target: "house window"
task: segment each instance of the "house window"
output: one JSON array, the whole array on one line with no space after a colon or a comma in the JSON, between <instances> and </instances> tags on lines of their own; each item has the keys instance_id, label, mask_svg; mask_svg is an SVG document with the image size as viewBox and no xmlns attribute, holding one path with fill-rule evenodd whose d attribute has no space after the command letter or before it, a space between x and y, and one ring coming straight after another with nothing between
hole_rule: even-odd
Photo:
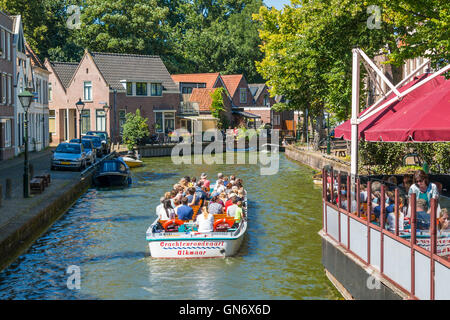
<instances>
[{"instance_id":1,"label":"house window","mask_svg":"<svg viewBox=\"0 0 450 320\"><path fill-rule=\"evenodd\" d=\"M2 74L2 99L1 103L4 104L6 104L6 94L7 88L6 79L6 75Z\"/></svg>"},{"instance_id":2,"label":"house window","mask_svg":"<svg viewBox=\"0 0 450 320\"><path fill-rule=\"evenodd\" d=\"M192 87L183 87L182 89L182 93L185 94L191 94L193 89Z\"/></svg>"},{"instance_id":3,"label":"house window","mask_svg":"<svg viewBox=\"0 0 450 320\"><path fill-rule=\"evenodd\" d=\"M273 125L280 125L280 115L273 115L272 124Z\"/></svg>"},{"instance_id":4,"label":"house window","mask_svg":"<svg viewBox=\"0 0 450 320\"><path fill-rule=\"evenodd\" d=\"M123 133L123 125L125 124L126 120L126 111L124 110L119 110L119 131L121 136Z\"/></svg>"},{"instance_id":5,"label":"house window","mask_svg":"<svg viewBox=\"0 0 450 320\"><path fill-rule=\"evenodd\" d=\"M152 83L151 86L151 96L162 96L162 85L159 83Z\"/></svg>"},{"instance_id":6,"label":"house window","mask_svg":"<svg viewBox=\"0 0 450 320\"><path fill-rule=\"evenodd\" d=\"M104 110L102 109L96 109L96 130L99 131L106 131L106 114Z\"/></svg>"},{"instance_id":7,"label":"house window","mask_svg":"<svg viewBox=\"0 0 450 320\"><path fill-rule=\"evenodd\" d=\"M131 82L127 82L126 85L127 93L125 93L129 96L131 96L133 94L132 91L133 83Z\"/></svg>"},{"instance_id":8,"label":"house window","mask_svg":"<svg viewBox=\"0 0 450 320\"><path fill-rule=\"evenodd\" d=\"M57 134L56 133L55 118L56 120L55 111L56 110L49 110L49 132L53 135Z\"/></svg>"},{"instance_id":9,"label":"house window","mask_svg":"<svg viewBox=\"0 0 450 320\"><path fill-rule=\"evenodd\" d=\"M81 114L81 133L84 134L88 131L90 131L90 110L83 110Z\"/></svg>"},{"instance_id":10,"label":"house window","mask_svg":"<svg viewBox=\"0 0 450 320\"><path fill-rule=\"evenodd\" d=\"M137 82L136 85L136 95L139 96L147 96L147 83L143 82Z\"/></svg>"},{"instance_id":11,"label":"house window","mask_svg":"<svg viewBox=\"0 0 450 320\"><path fill-rule=\"evenodd\" d=\"M92 82L90 81L85 81L84 84L84 100L87 101L92 101Z\"/></svg>"},{"instance_id":12,"label":"house window","mask_svg":"<svg viewBox=\"0 0 450 320\"><path fill-rule=\"evenodd\" d=\"M52 101L52 84L50 83L48 83L48 100L51 101Z\"/></svg>"},{"instance_id":13,"label":"house window","mask_svg":"<svg viewBox=\"0 0 450 320\"><path fill-rule=\"evenodd\" d=\"M7 37L6 36L7 48L7 57L8 61L11 61L11 35L8 33L6 33Z\"/></svg>"},{"instance_id":14,"label":"house window","mask_svg":"<svg viewBox=\"0 0 450 320\"><path fill-rule=\"evenodd\" d=\"M264 106L268 106L269 100L267 93L264 97L264 103L263 101L264 105Z\"/></svg>"},{"instance_id":15,"label":"house window","mask_svg":"<svg viewBox=\"0 0 450 320\"><path fill-rule=\"evenodd\" d=\"M240 103L246 103L247 101L247 90L244 88L240 88Z\"/></svg>"},{"instance_id":16,"label":"house window","mask_svg":"<svg viewBox=\"0 0 450 320\"><path fill-rule=\"evenodd\" d=\"M158 132L158 133L163 132L163 113L161 112L156 112L155 115L155 131Z\"/></svg>"},{"instance_id":17,"label":"house window","mask_svg":"<svg viewBox=\"0 0 450 320\"><path fill-rule=\"evenodd\" d=\"M4 60L6 52L5 48L6 40L5 30L2 29L1 32L1 36L0 40L1 44L1 48L2 54L1 56Z\"/></svg>"},{"instance_id":18,"label":"house window","mask_svg":"<svg viewBox=\"0 0 450 320\"><path fill-rule=\"evenodd\" d=\"M173 112L165 112L164 115L164 131L167 135L170 132L174 131L175 117Z\"/></svg>"},{"instance_id":19,"label":"house window","mask_svg":"<svg viewBox=\"0 0 450 320\"><path fill-rule=\"evenodd\" d=\"M13 77L9 76L7 78L7 104L10 105L11 105L12 101L11 100L12 95L11 90L12 78Z\"/></svg>"},{"instance_id":20,"label":"house window","mask_svg":"<svg viewBox=\"0 0 450 320\"><path fill-rule=\"evenodd\" d=\"M11 120L7 119L5 123L5 147L11 147Z\"/></svg>"}]
</instances>

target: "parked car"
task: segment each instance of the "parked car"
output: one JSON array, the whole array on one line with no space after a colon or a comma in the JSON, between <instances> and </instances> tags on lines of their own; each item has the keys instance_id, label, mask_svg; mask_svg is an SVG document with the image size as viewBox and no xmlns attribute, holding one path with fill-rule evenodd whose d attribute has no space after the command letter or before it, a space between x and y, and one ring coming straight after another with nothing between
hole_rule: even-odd
<instances>
[{"instance_id":1,"label":"parked car","mask_svg":"<svg viewBox=\"0 0 450 320\"><path fill-rule=\"evenodd\" d=\"M90 131L86 132L86 135L94 135L100 137L101 141L103 145L103 153L105 154L109 154L111 149L110 142L110 140L106 131Z\"/></svg>"},{"instance_id":2,"label":"parked car","mask_svg":"<svg viewBox=\"0 0 450 320\"><path fill-rule=\"evenodd\" d=\"M97 158L96 154L96 150L93 144L93 141L89 139L81 139L81 143L83 144L84 149L86 153L87 162L90 166L91 165L95 163ZM71 138L70 143L80 143L80 139L72 139Z\"/></svg>"},{"instance_id":3,"label":"parked car","mask_svg":"<svg viewBox=\"0 0 450 320\"><path fill-rule=\"evenodd\" d=\"M85 139L92 140L93 145L96 150L96 156L98 157L102 157L104 153L104 147L102 143L101 142L101 138L97 136L93 135L84 135L86 136L82 136L82 140Z\"/></svg>"},{"instance_id":4,"label":"parked car","mask_svg":"<svg viewBox=\"0 0 450 320\"><path fill-rule=\"evenodd\" d=\"M59 144L53 153L51 161L51 171L58 167L67 168L75 168L80 171L86 167L86 163L87 161L86 157L86 153L82 144L78 143L68 143L64 142Z\"/></svg>"}]
</instances>

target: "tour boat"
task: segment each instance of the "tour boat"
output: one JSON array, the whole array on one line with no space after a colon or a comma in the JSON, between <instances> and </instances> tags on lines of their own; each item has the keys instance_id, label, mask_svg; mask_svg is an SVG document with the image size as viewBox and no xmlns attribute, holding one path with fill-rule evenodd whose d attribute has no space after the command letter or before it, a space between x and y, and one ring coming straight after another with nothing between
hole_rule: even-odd
<instances>
[{"instance_id":1,"label":"tour boat","mask_svg":"<svg viewBox=\"0 0 450 320\"><path fill-rule=\"evenodd\" d=\"M94 177L94 184L101 187L120 186L128 186L131 182L131 175L130 170L126 163L119 158L117 159L106 160L101 163L99 168Z\"/></svg>"},{"instance_id":2,"label":"tour boat","mask_svg":"<svg viewBox=\"0 0 450 320\"><path fill-rule=\"evenodd\" d=\"M247 201L244 201L243 212L243 216L238 226L233 228L233 218L229 217L227 219L225 214L221 215L215 215L215 231L218 226L229 225L226 230L203 233L195 231L195 221L184 222L176 219L164 221L160 221L158 218L151 224L146 233L146 239L149 245L150 255L154 258L173 258L177 259L196 258L223 258L235 255L241 246L244 236L247 231ZM169 224L177 226L176 230L171 230L163 227Z\"/></svg>"}]
</instances>

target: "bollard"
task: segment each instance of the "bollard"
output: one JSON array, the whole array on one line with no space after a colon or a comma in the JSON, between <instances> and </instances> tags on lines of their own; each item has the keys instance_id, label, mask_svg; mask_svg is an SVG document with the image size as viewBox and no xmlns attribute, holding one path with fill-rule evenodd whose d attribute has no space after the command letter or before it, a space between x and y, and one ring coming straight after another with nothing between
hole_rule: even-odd
<instances>
[{"instance_id":1,"label":"bollard","mask_svg":"<svg viewBox=\"0 0 450 320\"><path fill-rule=\"evenodd\" d=\"M11 199L12 195L12 179L7 177L6 182L5 199Z\"/></svg>"}]
</instances>

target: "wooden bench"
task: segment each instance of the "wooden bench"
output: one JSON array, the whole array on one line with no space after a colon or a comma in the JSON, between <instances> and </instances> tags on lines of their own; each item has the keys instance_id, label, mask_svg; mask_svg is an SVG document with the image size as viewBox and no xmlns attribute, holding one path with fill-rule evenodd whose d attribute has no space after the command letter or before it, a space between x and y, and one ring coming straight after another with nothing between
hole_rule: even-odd
<instances>
[{"instance_id":1,"label":"wooden bench","mask_svg":"<svg viewBox=\"0 0 450 320\"><path fill-rule=\"evenodd\" d=\"M344 157L346 156L347 149L346 148L344 149L335 149L333 150L335 155L335 156L339 156Z\"/></svg>"},{"instance_id":2,"label":"wooden bench","mask_svg":"<svg viewBox=\"0 0 450 320\"><path fill-rule=\"evenodd\" d=\"M33 191L41 193L44 191L45 185L44 180L45 179L41 178L34 177L30 182L30 189L33 193Z\"/></svg>"},{"instance_id":3,"label":"wooden bench","mask_svg":"<svg viewBox=\"0 0 450 320\"><path fill-rule=\"evenodd\" d=\"M43 173L34 177L35 178L40 178L44 179L44 187L48 187L51 181L51 178L49 173Z\"/></svg>"}]
</instances>

